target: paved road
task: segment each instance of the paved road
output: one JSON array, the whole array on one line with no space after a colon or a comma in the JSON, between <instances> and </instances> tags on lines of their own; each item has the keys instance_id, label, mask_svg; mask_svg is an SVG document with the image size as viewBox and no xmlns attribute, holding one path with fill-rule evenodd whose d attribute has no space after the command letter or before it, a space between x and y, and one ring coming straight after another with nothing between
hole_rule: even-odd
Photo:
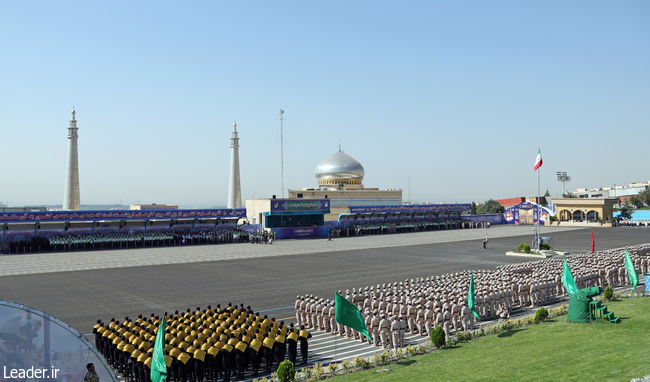
<instances>
[{"instance_id":1,"label":"paved road","mask_svg":"<svg viewBox=\"0 0 650 382\"><path fill-rule=\"evenodd\" d=\"M5 299L17 301L40 308L62 319L83 333L88 333L95 319L122 318L126 315L157 313L190 307L242 302L256 310L274 309L266 313L279 319L293 316L292 308L285 308L293 304L296 294L309 293L321 296L332 296L336 290L477 268L492 268L500 264L524 261L528 259L505 257L504 252L513 248L519 243L530 239L530 227L521 227L526 236L509 236L490 239L488 251L480 250L480 239L378 248L344 250L296 255L273 256L214 261L32 274L0 277L0 296ZM596 247L600 249L650 242L650 230L629 228L596 229ZM580 230L552 232L554 247L574 252L589 247L591 230ZM138 250L132 251L104 251L104 256L134 256ZM297 243L324 249L330 242L321 240ZM383 241L393 237L398 241L408 241L401 234L376 238ZM366 240L370 238L340 239L356 246L355 240ZM192 247L208 251L216 246ZM450 232L471 232L471 230L439 232L446 235ZM261 246L246 244L244 248L257 248ZM56 261L56 254L47 254ZM490 234L498 232L491 227Z\"/></svg>"},{"instance_id":2,"label":"paved road","mask_svg":"<svg viewBox=\"0 0 650 382\"><path fill-rule=\"evenodd\" d=\"M0 256L0 276L114 268L170 264L191 263L224 260L321 253L335 251L408 246L424 244L472 240L482 240L487 230L483 229L466 229L462 230L434 231L388 235L382 235L342 238L331 241L323 240L284 240L271 245L232 244L133 249L127 250L114 250L44 253L24 255ZM531 234L531 227L505 225L493 227L489 231L490 238L522 235L522 233ZM543 229L547 232L575 230L575 227L551 227Z\"/></svg>"}]
</instances>

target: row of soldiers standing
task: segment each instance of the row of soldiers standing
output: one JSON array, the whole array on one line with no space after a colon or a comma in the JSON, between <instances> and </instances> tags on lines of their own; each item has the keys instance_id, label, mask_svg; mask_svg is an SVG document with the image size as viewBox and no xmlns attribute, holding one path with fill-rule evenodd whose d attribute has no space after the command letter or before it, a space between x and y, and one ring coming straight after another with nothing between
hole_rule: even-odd
<instances>
[{"instance_id":1,"label":"row of soldiers standing","mask_svg":"<svg viewBox=\"0 0 650 382\"><path fill-rule=\"evenodd\" d=\"M417 300L403 300L399 302L387 299L382 294L378 300L372 294L365 297L354 290L351 295L347 289L345 298L357 306L362 313L366 326L374 344L378 346L398 348L404 346L404 338L406 333L417 334L421 336L430 336L432 328L440 324L448 335L451 330L471 330L474 326L474 319L463 299L459 299L459 304L443 304L438 301L434 303ZM297 297L294 307L298 323L307 327L357 339L364 343L367 339L356 330L335 321L335 301L328 300L308 295Z\"/></svg>"},{"instance_id":2,"label":"row of soldiers standing","mask_svg":"<svg viewBox=\"0 0 650 382\"><path fill-rule=\"evenodd\" d=\"M299 329L292 324L288 326L246 308L229 304L225 309L221 307L191 310L181 314L177 311L169 317L165 312L166 330L164 356L168 371L168 380L176 382L201 382L205 380L215 381L221 379L228 381L234 376L242 377L249 370L256 376L265 361L267 373L287 357L295 364L299 345L303 363L308 361L308 339L312 336L304 327ZM156 334L161 321L159 317L152 314L148 319L140 315L135 321L127 317L121 322L113 319L106 325L99 319L93 330L96 346L115 369L122 373L128 382L148 382Z\"/></svg>"},{"instance_id":3,"label":"row of soldiers standing","mask_svg":"<svg viewBox=\"0 0 650 382\"><path fill-rule=\"evenodd\" d=\"M470 275L475 275L475 309L481 320L501 319L508 320L514 307L541 306L553 303L557 297L566 293L561 282L563 259L554 258L500 266L495 270L472 270L368 286L339 293L360 309L369 332L378 346L377 337L385 347L389 341L390 334L401 318L406 326L405 332L422 335L430 335L431 328L441 324L448 336L451 331L470 330L474 328L474 317L467 304L467 300ZM577 254L567 259L579 288L594 286L621 286L627 284L628 279L624 265L624 248L600 251L594 254ZM343 336L354 337L364 342L365 338L352 329L343 327L335 321L335 308L334 301L311 295L297 296L294 307L299 324ZM638 273L650 272L650 244L629 246L633 263Z\"/></svg>"}]
</instances>

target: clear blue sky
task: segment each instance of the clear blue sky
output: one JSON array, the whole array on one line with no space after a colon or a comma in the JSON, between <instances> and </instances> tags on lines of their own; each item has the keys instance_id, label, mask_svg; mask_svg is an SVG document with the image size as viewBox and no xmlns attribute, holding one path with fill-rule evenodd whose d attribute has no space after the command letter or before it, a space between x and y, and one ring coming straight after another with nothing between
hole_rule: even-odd
<instances>
[{"instance_id":1,"label":"clear blue sky","mask_svg":"<svg viewBox=\"0 0 650 382\"><path fill-rule=\"evenodd\" d=\"M73 104L78 111L81 204L152 202L181 204L186 207L208 207L226 204L230 137L233 119L239 123L243 198L280 194L279 109L285 108L285 186L295 188L315 185L314 166L335 151L340 139L343 150L361 162L366 170L365 186L406 189L411 179L411 200L452 203L536 193L536 176L532 168L539 144L543 152L542 188L558 194L561 189L554 172L562 169L574 177L569 189L650 180L650 2L646 1L421 1L230 1L118 1L94 2L8 1L0 3L0 134L3 161L0 182L0 201L13 205L62 203L66 166L68 121Z\"/></svg>"}]
</instances>

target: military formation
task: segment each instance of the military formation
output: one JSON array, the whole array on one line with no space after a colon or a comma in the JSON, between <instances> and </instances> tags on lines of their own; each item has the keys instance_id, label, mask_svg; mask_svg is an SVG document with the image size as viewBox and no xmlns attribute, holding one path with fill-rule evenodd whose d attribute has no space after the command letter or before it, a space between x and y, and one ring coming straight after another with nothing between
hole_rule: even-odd
<instances>
[{"instance_id":1,"label":"military formation","mask_svg":"<svg viewBox=\"0 0 650 382\"><path fill-rule=\"evenodd\" d=\"M198 308L181 313L177 311L171 315L165 314L165 344L164 355L169 374L168 380L179 382L194 382L223 380L228 381L234 377L241 377L249 370L256 376L263 367L269 374L282 361L287 358L296 364L300 347L302 363L306 365L308 354L308 340L312 335L303 328L294 327L293 323L288 326L271 318L255 313L248 307L229 304L223 309L219 304L214 309L210 306L202 310ZM136 320L126 317L121 322L113 318L106 324L99 319L93 329L96 346L110 364L124 376L127 382L145 382L149 380L154 345L161 318L153 314L149 317L138 316Z\"/></svg>"},{"instance_id":2,"label":"military formation","mask_svg":"<svg viewBox=\"0 0 650 382\"><path fill-rule=\"evenodd\" d=\"M470 275L474 274L475 286L475 309L481 320L508 320L513 307L534 307L552 304L560 296L567 294L562 285L563 258L548 259L500 266L493 270L472 270L356 288L338 293L358 307L375 346L398 348L404 346L404 337L406 333L430 337L432 328L441 325L447 336L454 332L475 329L475 318L467 304ZM594 286L622 286L630 283L624 264L624 248L566 257L578 288ZM335 301L311 295L298 295L294 307L298 323L306 327L356 339L363 342L368 340L353 329L335 323ZM633 262L639 274L650 273L650 244L628 247Z\"/></svg>"}]
</instances>

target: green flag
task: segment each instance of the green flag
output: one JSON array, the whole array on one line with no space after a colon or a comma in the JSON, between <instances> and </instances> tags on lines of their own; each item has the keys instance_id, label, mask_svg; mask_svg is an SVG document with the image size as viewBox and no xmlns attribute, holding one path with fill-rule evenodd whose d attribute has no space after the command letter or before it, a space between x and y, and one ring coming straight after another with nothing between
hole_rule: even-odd
<instances>
[{"instance_id":1,"label":"green flag","mask_svg":"<svg viewBox=\"0 0 650 382\"><path fill-rule=\"evenodd\" d=\"M335 303L335 316L336 322L356 330L368 338L372 344L372 339L369 334L362 315L358 308L353 304L337 293L336 292Z\"/></svg>"},{"instance_id":2,"label":"green flag","mask_svg":"<svg viewBox=\"0 0 650 382\"><path fill-rule=\"evenodd\" d=\"M480 320L478 313L477 314L475 307L474 286L473 273L471 276L469 289L468 294L468 306L471 311L476 318Z\"/></svg>"},{"instance_id":3,"label":"green flag","mask_svg":"<svg viewBox=\"0 0 650 382\"><path fill-rule=\"evenodd\" d=\"M564 265L562 277L562 281L563 285L566 290L568 295L570 295L577 292L578 290L577 286L572 275L567 263L566 258L564 261Z\"/></svg>"},{"instance_id":4,"label":"green flag","mask_svg":"<svg viewBox=\"0 0 650 382\"><path fill-rule=\"evenodd\" d=\"M152 382L162 382L166 379L167 373L167 369L164 356L165 334L165 318L163 317L160 325L157 332L154 347L152 358L151 367L150 377Z\"/></svg>"},{"instance_id":5,"label":"green flag","mask_svg":"<svg viewBox=\"0 0 650 382\"><path fill-rule=\"evenodd\" d=\"M628 273L629 278L633 288L634 289L637 287L638 283L638 275L635 269L628 251L626 247L625 252L626 256L625 257L625 267Z\"/></svg>"}]
</instances>

